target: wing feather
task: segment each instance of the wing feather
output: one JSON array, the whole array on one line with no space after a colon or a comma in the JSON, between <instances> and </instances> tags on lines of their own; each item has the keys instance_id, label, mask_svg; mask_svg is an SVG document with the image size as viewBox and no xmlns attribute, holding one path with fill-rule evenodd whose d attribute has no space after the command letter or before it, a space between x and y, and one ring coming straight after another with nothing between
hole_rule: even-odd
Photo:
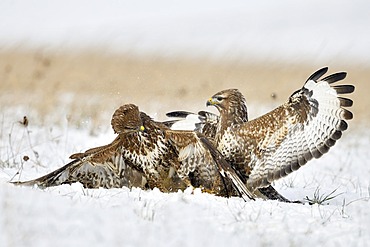
<instances>
[{"instance_id":1,"label":"wing feather","mask_svg":"<svg viewBox=\"0 0 370 247\"><path fill-rule=\"evenodd\" d=\"M181 118L178 120L171 120L175 123L181 123L181 128L179 128L173 124L171 125L171 129L177 130L181 129L182 130L186 129L182 126L188 125L193 126L189 129L191 130L199 132L206 136L208 138L212 140L215 138L219 121L219 116L213 113L205 111L199 111L198 114L186 111L174 111L172 112L165 113L167 117ZM194 120L192 119L189 121L190 116L194 116L196 117L198 121L194 124ZM188 124L184 123L187 122Z\"/></svg>"},{"instance_id":2,"label":"wing feather","mask_svg":"<svg viewBox=\"0 0 370 247\"><path fill-rule=\"evenodd\" d=\"M224 178L229 178L245 200L249 200L253 198L253 195L249 191L230 165L226 162L222 156L206 137L198 133L191 131L184 131L168 130L166 132L166 136L178 151L179 162L181 161L181 166L177 171L180 177L185 177L190 173L205 167L210 178L204 177L202 179L207 179L211 182L215 180L215 178L221 174Z\"/></svg>"},{"instance_id":3,"label":"wing feather","mask_svg":"<svg viewBox=\"0 0 370 247\"><path fill-rule=\"evenodd\" d=\"M201 122L202 126L201 133L205 135L208 138L212 140L215 138L217 132L217 128L219 121L219 116L210 112L204 111L200 111L199 110L198 115L202 117L200 119L203 121Z\"/></svg>"},{"instance_id":4,"label":"wing feather","mask_svg":"<svg viewBox=\"0 0 370 247\"><path fill-rule=\"evenodd\" d=\"M203 137L199 138L202 142L208 149L211 154L217 165L218 169L222 176L230 178L234 185L236 189L241 195L245 201L250 200L254 200L254 196L252 192L247 188L241 179L236 173L235 171L230 165L223 157L219 151L215 148L207 138Z\"/></svg>"},{"instance_id":5,"label":"wing feather","mask_svg":"<svg viewBox=\"0 0 370 247\"><path fill-rule=\"evenodd\" d=\"M328 67L325 67L321 69L312 74L307 80L306 82L310 81L311 80L316 81L320 78L326 73L327 73L328 69Z\"/></svg>"},{"instance_id":6,"label":"wing feather","mask_svg":"<svg viewBox=\"0 0 370 247\"><path fill-rule=\"evenodd\" d=\"M342 72L331 75L319 80L319 79L328 69L323 68L312 75L306 82L303 88L295 92L283 106L267 114L274 115L274 119L269 118L274 123L259 127L264 128L269 128L269 130L262 130L262 132L272 132L279 133L283 128L287 128L287 132L282 140L278 140L275 134L266 145L266 137L262 137L260 142L269 148L261 151L264 153L255 162L247 182L248 187L256 188L266 186L275 180L285 176L301 167L313 158L318 158L329 151L330 147L332 147L341 136L343 131L347 129L347 125L346 120L353 119L353 114L348 110L342 107L348 107L352 106L352 100L337 96L340 94L347 94L354 91L354 85L349 85L329 86L331 84L346 78L346 73ZM261 120L257 120L244 124L244 129L249 125L254 125ZM267 118L267 116L262 116L262 118Z\"/></svg>"},{"instance_id":7,"label":"wing feather","mask_svg":"<svg viewBox=\"0 0 370 247\"><path fill-rule=\"evenodd\" d=\"M340 81L346 78L347 73L345 72L337 72L339 73L335 73L328 76L322 79L322 81L325 81L330 84L334 83L338 81ZM321 77L320 75L320 77L315 80L316 79L310 79L315 81L317 80Z\"/></svg>"},{"instance_id":8,"label":"wing feather","mask_svg":"<svg viewBox=\"0 0 370 247\"><path fill-rule=\"evenodd\" d=\"M126 166L124 159L120 156L113 156L106 160L107 161L97 163L87 159L86 160L76 159L62 167L48 174L33 180L22 182L15 182L15 184L28 186L37 185L42 188L61 185L64 184L71 184L79 181L85 188L119 188L123 186L128 186L128 180L123 179L123 168L122 172L118 172L113 168L120 164L121 168Z\"/></svg>"},{"instance_id":9,"label":"wing feather","mask_svg":"<svg viewBox=\"0 0 370 247\"><path fill-rule=\"evenodd\" d=\"M178 160L183 164L179 167L177 171L180 177L186 177L190 173L195 171L198 166L207 166L213 163L212 158L203 146L196 135L194 131L187 131L167 130L165 133L166 136L178 152Z\"/></svg>"},{"instance_id":10,"label":"wing feather","mask_svg":"<svg viewBox=\"0 0 370 247\"><path fill-rule=\"evenodd\" d=\"M332 87L334 88L338 95L339 94L349 94L354 92L355 88L353 85L339 85L337 86Z\"/></svg>"},{"instance_id":11,"label":"wing feather","mask_svg":"<svg viewBox=\"0 0 370 247\"><path fill-rule=\"evenodd\" d=\"M174 112L170 112L166 113L167 118L168 117L177 118L185 118L189 115L194 114L194 113L186 111L172 111Z\"/></svg>"},{"instance_id":12,"label":"wing feather","mask_svg":"<svg viewBox=\"0 0 370 247\"><path fill-rule=\"evenodd\" d=\"M30 186L35 185L45 188L45 187L56 186L63 184L70 184L76 182L81 182L85 188L119 188L123 186L130 186L143 187L143 173L135 169L135 167L129 164L129 162L123 158L120 150L121 144L119 137L117 137L113 142L107 145L90 149L83 153L77 153L70 156L73 161L54 171L39 178L33 180L22 182L14 182L14 184Z\"/></svg>"}]
</instances>

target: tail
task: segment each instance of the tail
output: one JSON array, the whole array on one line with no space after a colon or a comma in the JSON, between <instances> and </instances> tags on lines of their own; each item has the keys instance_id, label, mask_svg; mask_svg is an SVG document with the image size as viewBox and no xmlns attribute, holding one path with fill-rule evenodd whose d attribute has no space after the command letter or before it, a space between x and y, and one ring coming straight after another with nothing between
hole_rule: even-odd
<instances>
[{"instance_id":1,"label":"tail","mask_svg":"<svg viewBox=\"0 0 370 247\"><path fill-rule=\"evenodd\" d=\"M210 141L206 138L202 137L200 137L200 139L205 146L207 147L216 163L217 163L220 174L224 177L228 177L233 183L236 189L244 200L246 201L250 200L254 200L254 196L252 192L248 189L241 179L230 165L223 157L219 151L215 148L213 146Z\"/></svg>"}]
</instances>

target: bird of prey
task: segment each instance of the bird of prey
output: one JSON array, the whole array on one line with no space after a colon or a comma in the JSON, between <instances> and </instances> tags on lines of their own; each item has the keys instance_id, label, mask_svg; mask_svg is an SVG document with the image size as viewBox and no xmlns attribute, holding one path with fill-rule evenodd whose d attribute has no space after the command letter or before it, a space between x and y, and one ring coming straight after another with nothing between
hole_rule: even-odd
<instances>
[{"instance_id":1,"label":"bird of prey","mask_svg":"<svg viewBox=\"0 0 370 247\"><path fill-rule=\"evenodd\" d=\"M156 187L165 192L183 190L189 186L199 187L207 192L222 196L239 194L245 199L250 199L252 195L234 171L222 156L202 134L191 131L178 131L172 130L162 123L154 121L144 112L140 112L138 106L131 104L126 104L117 109L114 113L111 122L112 127L117 136L113 142L107 145L90 149L83 153L72 154L70 158L74 160L62 167L42 177L27 182L15 182L16 184L31 185L37 184L42 187L46 187L79 182L88 188L115 188L125 186L131 187L152 188Z\"/></svg>"},{"instance_id":2,"label":"bird of prey","mask_svg":"<svg viewBox=\"0 0 370 247\"><path fill-rule=\"evenodd\" d=\"M216 133L218 138L222 135L226 128L237 124L241 124L248 121L248 112L245 98L241 92L237 89L228 89L220 92L213 96L210 100L208 100L206 105L208 106L212 105L213 100L212 98L219 98L219 100L224 99L223 109L225 110L220 111L220 115L224 115L226 108L234 118L229 118L221 125L220 118L218 115L209 112L203 111L198 112L198 117L201 122L196 122L195 125L194 130L198 131L205 135L208 139L212 141L213 145L217 146L216 137ZM270 185L268 186L259 188L253 193L254 197L259 197L265 199L278 200L284 202L292 202L301 203L298 201L291 201L280 194ZM175 111L165 114L169 117L182 118L186 118L195 114L185 111ZM178 123L175 119L168 123L172 127ZM239 175L245 183L245 174L239 172Z\"/></svg>"},{"instance_id":3,"label":"bird of prey","mask_svg":"<svg viewBox=\"0 0 370 247\"><path fill-rule=\"evenodd\" d=\"M298 169L313 158L319 158L331 148L342 135L348 126L346 120L353 119L353 114L344 107L352 107L353 101L339 95L352 93L356 87L352 85L334 85L332 84L342 80L347 76L345 72L336 73L320 79L329 69L325 67L317 71L308 78L302 88L294 92L285 103L265 115L249 121L244 97L238 90L234 89L225 90L215 94L206 102L207 106L215 106L219 112L219 116L211 113L202 111L198 113L201 121L195 128L211 139L212 138L217 149L239 174L249 190L258 197L258 191L267 194L264 188L268 188L273 181L285 176ZM184 117L190 113L184 112L172 112L167 116L177 116Z\"/></svg>"}]
</instances>

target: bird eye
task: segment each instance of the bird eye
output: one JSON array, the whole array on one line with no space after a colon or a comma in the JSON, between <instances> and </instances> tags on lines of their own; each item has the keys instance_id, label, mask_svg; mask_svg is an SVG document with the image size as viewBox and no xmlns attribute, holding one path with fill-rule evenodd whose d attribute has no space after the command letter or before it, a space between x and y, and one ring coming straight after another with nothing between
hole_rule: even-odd
<instances>
[{"instance_id":1,"label":"bird eye","mask_svg":"<svg viewBox=\"0 0 370 247\"><path fill-rule=\"evenodd\" d=\"M223 97L219 96L216 98L218 101L222 101L223 99Z\"/></svg>"}]
</instances>

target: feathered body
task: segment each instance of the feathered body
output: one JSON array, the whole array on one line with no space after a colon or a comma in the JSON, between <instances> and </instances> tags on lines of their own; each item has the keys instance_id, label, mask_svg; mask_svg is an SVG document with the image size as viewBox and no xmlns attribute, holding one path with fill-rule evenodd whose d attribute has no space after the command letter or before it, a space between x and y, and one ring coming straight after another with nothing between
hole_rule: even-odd
<instances>
[{"instance_id":1,"label":"feathered body","mask_svg":"<svg viewBox=\"0 0 370 247\"><path fill-rule=\"evenodd\" d=\"M327 71L327 67L319 70L309 77L303 87L292 94L287 102L261 117L248 121L245 100L242 94L237 89L224 90L214 95L207 101L207 105L215 106L221 114L217 116L208 112L198 112L202 123L198 126L199 130L214 137L214 144L224 157L238 172L250 191L256 192L270 186L271 182L285 176L299 168L313 158L319 158L330 149L341 136L343 131L347 129L346 120L352 119L352 113L343 107L352 107L352 100L338 96L354 92L354 85L346 85L332 86L330 85L345 78L346 72L337 73L320 79Z\"/></svg>"},{"instance_id":2,"label":"feathered body","mask_svg":"<svg viewBox=\"0 0 370 247\"><path fill-rule=\"evenodd\" d=\"M113 115L111 123L114 131L118 135L113 142L107 145L90 149L83 153L78 153L71 155L73 161L61 168L51 173L37 179L25 182L18 182L18 184L29 185L37 184L42 187L54 186L67 183L79 182L88 188L115 188L125 186L131 187L150 188L158 187L162 192L169 192L183 190L189 186L200 187L206 191L217 195L226 196L230 192L235 195L237 191L233 189L233 183L243 195L247 195L245 186L231 168L222 159L221 155L217 156L217 150L206 141L205 137L192 131L172 131L165 124L153 121L149 116L139 110L137 106L130 104L119 107Z\"/></svg>"}]
</instances>

